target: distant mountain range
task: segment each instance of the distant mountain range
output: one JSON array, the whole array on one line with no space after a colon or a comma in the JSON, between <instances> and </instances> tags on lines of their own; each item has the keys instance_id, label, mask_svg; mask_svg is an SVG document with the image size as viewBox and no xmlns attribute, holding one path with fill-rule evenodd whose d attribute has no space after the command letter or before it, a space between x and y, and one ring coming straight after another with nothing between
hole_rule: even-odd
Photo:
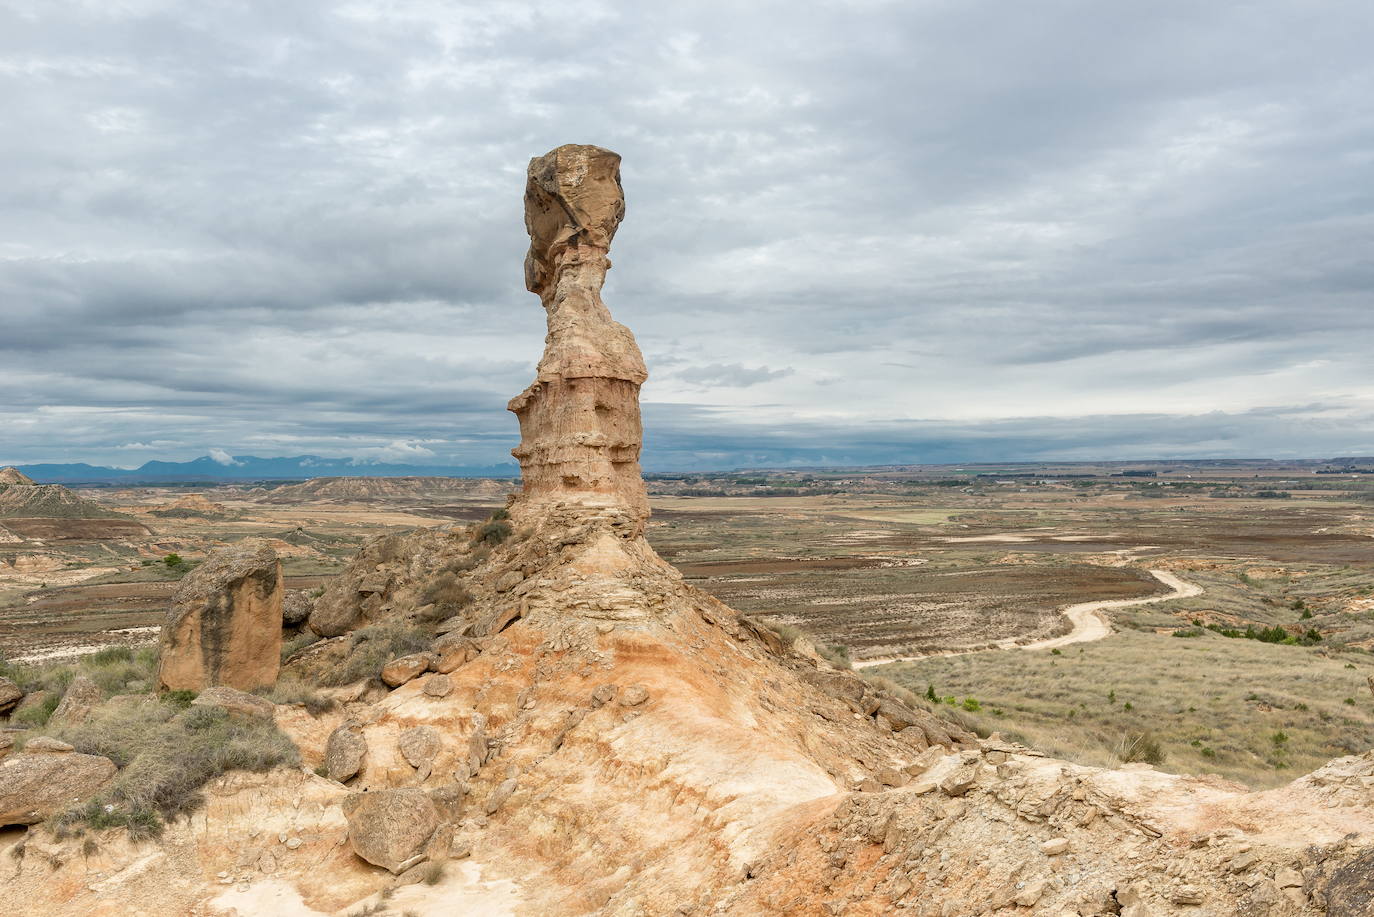
<instances>
[{"instance_id":1,"label":"distant mountain range","mask_svg":"<svg viewBox=\"0 0 1374 917\"><path fill-rule=\"evenodd\" d=\"M41 483L86 484L111 484L200 483L276 480L303 480L320 477L349 476L392 477L487 477L514 478L519 476L519 465L512 463L484 466L423 466L403 464L359 463L350 459L304 455L289 457L232 456L232 463L206 456L185 462L150 461L135 469L123 469L79 463L67 464L37 464L16 466L26 475Z\"/></svg>"}]
</instances>

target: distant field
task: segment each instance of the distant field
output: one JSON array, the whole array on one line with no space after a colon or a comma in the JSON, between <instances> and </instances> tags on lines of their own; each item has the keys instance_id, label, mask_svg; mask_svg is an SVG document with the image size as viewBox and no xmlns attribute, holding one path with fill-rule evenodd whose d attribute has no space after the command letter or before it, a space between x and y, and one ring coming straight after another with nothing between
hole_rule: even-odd
<instances>
[{"instance_id":1,"label":"distant field","mask_svg":"<svg viewBox=\"0 0 1374 917\"><path fill-rule=\"evenodd\" d=\"M1218 773L1258 785L1276 784L1335 755L1374 746L1374 701L1364 681L1374 665L1374 475L1313 473L1311 465L1180 463L1143 468L1119 466L961 467L654 477L648 539L693 583L765 622L801 628L824 644L843 646L853 658L925 655L917 661L863 670L896 680L985 732L999 730L1068 757L1107 764L1120 759L1122 739L1149 734L1166 769ZM275 539L293 585L308 586L341 567L365 538L387 531L478 521L504 502L504 484L474 493L349 482L259 493L245 486L206 490L207 498L227 509L224 518L160 517L154 512L188 492L183 488L99 492L100 503L130 516L123 529L65 529L75 537L0 542L0 650L134 640L125 630L156 626L179 576L216 545L251 535ZM1068 629L1060 610L1068 604L1160 594L1149 568L1168 569L1205 590L1197 597L1114 611L1114 637L1049 651L1000 650L957 656L929 655L1057 635ZM1309 646L1262 642L1242 636L1277 627L1308 640ZM189 562L173 569L162 562L171 553Z\"/></svg>"}]
</instances>

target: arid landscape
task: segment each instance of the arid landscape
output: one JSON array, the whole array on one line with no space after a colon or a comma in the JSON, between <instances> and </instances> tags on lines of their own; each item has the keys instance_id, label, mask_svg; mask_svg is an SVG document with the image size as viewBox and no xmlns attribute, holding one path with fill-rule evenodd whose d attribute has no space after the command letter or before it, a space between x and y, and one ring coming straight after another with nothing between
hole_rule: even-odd
<instances>
[{"instance_id":1,"label":"arid landscape","mask_svg":"<svg viewBox=\"0 0 1374 917\"><path fill-rule=\"evenodd\" d=\"M0 870L26 914L338 917L473 915L961 915L1367 917L1374 890L1374 483L1369 460L930 466L643 476L640 389L648 374L635 337L601 301L611 243L625 213L619 155L597 146L562 145L528 164L526 286L544 305L549 335L533 381L508 404L520 423L520 479L359 476L201 486L71 487L0 469Z\"/></svg>"},{"instance_id":2,"label":"arid landscape","mask_svg":"<svg viewBox=\"0 0 1374 917\"><path fill-rule=\"evenodd\" d=\"M1140 736L1159 746L1155 763L1181 773L1215 773L1259 787L1275 786L1331 758L1374 746L1374 519L1374 475L1334 474L1319 464L1256 470L1223 464L1182 468L1137 462L1134 477L1089 464L1040 469L918 468L847 473L748 472L648 480L653 511L647 538L692 583L770 626L796 629L865 670L948 706L948 713L983 735L996 731L1070 760L1110 765ZM9 531L29 535L0 547L0 648L12 662L38 661L112 645L151 646L177 582L212 550L246 537L266 538L281 556L287 589L317 591L369 537L427 527L440 531L489 517L518 483L498 480L357 478L265 486L76 489L75 494L109 512L115 532L93 529L88 518L9 524ZM1065 611L1075 604L1168 596L1170 590L1149 572L1164 570L1200 590L1196 596L1103 610L1111 638L1077 640ZM1272 642L1242 636L1277 627L1286 633ZM1074 642L1036 649L1058 637Z\"/></svg>"}]
</instances>

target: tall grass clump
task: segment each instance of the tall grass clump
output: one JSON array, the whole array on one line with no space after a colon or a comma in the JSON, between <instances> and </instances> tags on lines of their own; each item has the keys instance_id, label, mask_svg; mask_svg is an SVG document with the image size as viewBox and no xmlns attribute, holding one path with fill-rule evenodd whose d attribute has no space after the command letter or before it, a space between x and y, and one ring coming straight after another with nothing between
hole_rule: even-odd
<instances>
[{"instance_id":1,"label":"tall grass clump","mask_svg":"<svg viewBox=\"0 0 1374 917\"><path fill-rule=\"evenodd\" d=\"M135 839L158 835L167 821L196 810L205 802L200 789L210 780L232 770L263 772L279 765L299 765L298 748L269 720L250 717L232 717L220 707L193 707L188 709L150 697L140 702L101 708L86 723L54 729L51 734L72 744L78 752L109 757L120 769L109 788L83 805L56 818L57 831L125 827Z\"/></svg>"}]
</instances>

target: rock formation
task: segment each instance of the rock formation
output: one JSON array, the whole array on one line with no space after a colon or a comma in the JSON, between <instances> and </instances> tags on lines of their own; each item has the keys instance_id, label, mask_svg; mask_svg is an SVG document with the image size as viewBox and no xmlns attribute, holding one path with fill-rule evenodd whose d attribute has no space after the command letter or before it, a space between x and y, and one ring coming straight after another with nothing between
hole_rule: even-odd
<instances>
[{"instance_id":1,"label":"rock formation","mask_svg":"<svg viewBox=\"0 0 1374 917\"><path fill-rule=\"evenodd\" d=\"M0 486L8 485L35 486L37 483L13 466L8 466L0 470Z\"/></svg>"},{"instance_id":2,"label":"rock formation","mask_svg":"<svg viewBox=\"0 0 1374 917\"><path fill-rule=\"evenodd\" d=\"M641 524L650 511L639 467L641 428L638 392L648 373L631 331L613 320L599 293L610 265L608 250L625 212L617 154L595 146L565 145L529 162L524 217L531 242L525 265L526 288L539 295L547 314L548 335L535 382L508 405L520 420L521 444L513 453L521 464L524 496L529 505L566 501L622 507Z\"/></svg>"},{"instance_id":3,"label":"rock formation","mask_svg":"<svg viewBox=\"0 0 1374 917\"><path fill-rule=\"evenodd\" d=\"M564 147L533 162L526 210L533 242L526 274L549 310L549 343L538 381L513 404L521 420L526 492L509 507L512 525L416 533L371 541L315 606L309 626L327 637L287 662L294 679L348 670L361 681L335 690L343 708L314 714L302 707L277 706L274 721L299 744L305 769L224 776L207 788L205 810L169 825L155 853L103 833L97 858L77 855L77 843L10 864L5 887L39 915L128 913L131 900L148 913L247 914L419 913L847 917L1025 914L1034 917L1366 917L1374 836L1374 752L1343 758L1284 787L1258 794L1216 778L1176 777L1139 764L1109 770L1070 764L997 737L982 739L893 687L835 667L692 587L645 542L643 489L634 473L639 421L635 398L643 371L629 334L609 320L597 294L620 210L615 155L593 147ZM427 618L425 597L440 583L460 585L469 599L448 618ZM394 643L370 669L340 665L366 659L383 631L422 636ZM424 866L462 857L441 876Z\"/></svg>"},{"instance_id":4,"label":"rock formation","mask_svg":"<svg viewBox=\"0 0 1374 917\"><path fill-rule=\"evenodd\" d=\"M212 685L224 685L246 691L274 684L280 665L283 590L280 563L271 546L252 538L221 549L185 577L175 594L160 637L158 680L161 688L198 691Z\"/></svg>"}]
</instances>

